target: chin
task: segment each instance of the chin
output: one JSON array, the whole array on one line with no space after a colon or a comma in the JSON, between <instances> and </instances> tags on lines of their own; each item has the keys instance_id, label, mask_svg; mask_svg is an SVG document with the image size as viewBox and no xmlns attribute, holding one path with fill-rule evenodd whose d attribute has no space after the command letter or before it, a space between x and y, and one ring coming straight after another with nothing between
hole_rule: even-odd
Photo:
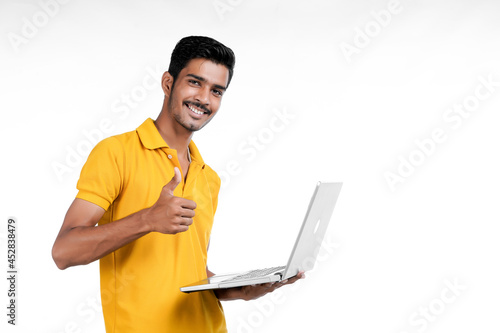
<instances>
[{"instance_id":1,"label":"chin","mask_svg":"<svg viewBox=\"0 0 500 333\"><path fill-rule=\"evenodd\" d=\"M198 126L194 124L180 124L187 130L194 132L198 131L203 128L205 124L203 124L200 126Z\"/></svg>"},{"instance_id":2,"label":"chin","mask_svg":"<svg viewBox=\"0 0 500 333\"><path fill-rule=\"evenodd\" d=\"M190 122L182 124L181 125L188 130L195 132L200 130L206 126L210 121L212 119L208 119L208 121L204 121L206 122L200 124L199 122Z\"/></svg>"}]
</instances>

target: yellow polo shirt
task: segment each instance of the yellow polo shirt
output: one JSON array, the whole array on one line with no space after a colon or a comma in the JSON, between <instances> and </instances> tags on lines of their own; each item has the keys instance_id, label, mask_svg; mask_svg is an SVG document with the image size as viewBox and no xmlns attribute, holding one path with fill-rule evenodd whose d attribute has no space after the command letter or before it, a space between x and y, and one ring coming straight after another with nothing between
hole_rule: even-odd
<instances>
[{"instance_id":1,"label":"yellow polo shirt","mask_svg":"<svg viewBox=\"0 0 500 333\"><path fill-rule=\"evenodd\" d=\"M182 286L206 278L207 249L215 212L220 184L220 178L203 160L195 144L190 142L191 161L186 181L182 181L173 194L195 201L197 205L194 220L188 231L173 235L150 233L100 259L101 297L107 333L212 332L227 332L223 308L213 292L208 291L185 294L178 289ZM176 150L169 148L159 133L152 119L147 119L137 130L108 138L96 145L83 168L77 186L79 191L77 197L94 203L106 210L98 225L114 222L154 204L158 198L162 187L170 181L174 174L174 166L180 167Z\"/></svg>"}]
</instances>

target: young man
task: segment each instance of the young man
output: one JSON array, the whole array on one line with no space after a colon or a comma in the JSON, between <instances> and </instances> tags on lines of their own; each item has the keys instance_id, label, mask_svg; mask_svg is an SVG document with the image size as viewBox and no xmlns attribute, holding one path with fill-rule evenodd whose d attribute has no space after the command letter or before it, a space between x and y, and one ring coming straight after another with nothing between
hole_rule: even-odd
<instances>
[{"instance_id":1,"label":"young man","mask_svg":"<svg viewBox=\"0 0 500 333\"><path fill-rule=\"evenodd\" d=\"M268 284L186 294L179 291L179 287L214 274L207 269L207 250L220 187L220 178L203 160L192 139L193 133L202 128L215 116L232 77L235 60L232 50L209 37L187 37L179 41L172 54L169 70L162 75L162 86L165 96L161 112L156 120L148 119L134 131L111 137L102 141L94 148L82 170L77 186L79 191L68 211L53 247L52 255L59 269L90 263L100 258L101 294L106 331L116 333L133 332L227 332L224 315L220 300L254 299L303 277L302 272L285 283Z\"/></svg>"}]
</instances>

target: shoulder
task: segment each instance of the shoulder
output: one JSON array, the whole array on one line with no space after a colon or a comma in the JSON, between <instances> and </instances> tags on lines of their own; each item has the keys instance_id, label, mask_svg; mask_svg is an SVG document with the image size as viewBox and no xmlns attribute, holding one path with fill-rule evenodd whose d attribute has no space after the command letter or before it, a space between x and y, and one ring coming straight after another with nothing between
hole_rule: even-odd
<instances>
[{"instance_id":1,"label":"shoulder","mask_svg":"<svg viewBox=\"0 0 500 333\"><path fill-rule=\"evenodd\" d=\"M117 155L123 154L126 149L126 147L132 144L137 141L137 135L135 131L128 132L112 136L111 136L100 141L93 149L92 154L96 154Z\"/></svg>"}]
</instances>

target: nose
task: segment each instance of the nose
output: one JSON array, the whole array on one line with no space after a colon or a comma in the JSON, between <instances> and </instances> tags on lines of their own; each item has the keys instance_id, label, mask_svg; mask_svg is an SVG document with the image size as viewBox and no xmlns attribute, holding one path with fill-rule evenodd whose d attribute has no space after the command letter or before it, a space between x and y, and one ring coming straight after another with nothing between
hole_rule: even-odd
<instances>
[{"instance_id":1,"label":"nose","mask_svg":"<svg viewBox=\"0 0 500 333\"><path fill-rule=\"evenodd\" d=\"M195 97L196 101L197 101L202 104L207 105L209 105L209 101L210 91L209 87L202 87L200 90L199 88Z\"/></svg>"}]
</instances>

